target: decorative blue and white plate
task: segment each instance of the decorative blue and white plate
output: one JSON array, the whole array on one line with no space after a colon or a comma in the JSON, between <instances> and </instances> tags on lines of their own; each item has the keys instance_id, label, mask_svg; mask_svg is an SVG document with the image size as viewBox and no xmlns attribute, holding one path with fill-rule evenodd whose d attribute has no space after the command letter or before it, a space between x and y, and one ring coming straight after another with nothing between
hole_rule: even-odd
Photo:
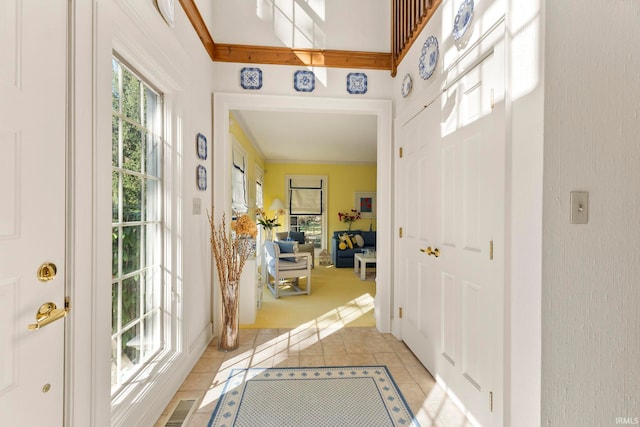
<instances>
[{"instance_id":1,"label":"decorative blue and white plate","mask_svg":"<svg viewBox=\"0 0 640 427\"><path fill-rule=\"evenodd\" d=\"M303 70L299 70L294 73L294 87L296 91L303 92L312 92L315 88L315 77L312 71Z\"/></svg>"},{"instance_id":2,"label":"decorative blue and white plate","mask_svg":"<svg viewBox=\"0 0 640 427\"><path fill-rule=\"evenodd\" d=\"M412 88L413 81L411 76L408 72L404 77L402 83L401 89L401 93L403 98L406 98L410 92Z\"/></svg>"},{"instance_id":3,"label":"decorative blue and white plate","mask_svg":"<svg viewBox=\"0 0 640 427\"><path fill-rule=\"evenodd\" d=\"M465 33L468 27L471 22L473 16L474 2L473 0L463 0L463 2L460 6L457 14L454 21L453 29L452 33L454 40L459 40Z\"/></svg>"},{"instance_id":4,"label":"decorative blue and white plate","mask_svg":"<svg viewBox=\"0 0 640 427\"><path fill-rule=\"evenodd\" d=\"M197 166L196 176L197 186L198 190L205 191L207 188L207 172L205 167L201 165Z\"/></svg>"},{"instance_id":5,"label":"decorative blue and white plate","mask_svg":"<svg viewBox=\"0 0 640 427\"><path fill-rule=\"evenodd\" d=\"M240 76L240 84L243 89L252 89L256 90L262 88L262 71L258 68L253 68L245 67L241 69Z\"/></svg>"},{"instance_id":6,"label":"decorative blue and white plate","mask_svg":"<svg viewBox=\"0 0 640 427\"><path fill-rule=\"evenodd\" d=\"M199 159L206 160L207 158L207 141L206 136L198 132L197 137L197 155Z\"/></svg>"},{"instance_id":7,"label":"decorative blue and white plate","mask_svg":"<svg viewBox=\"0 0 640 427\"><path fill-rule=\"evenodd\" d=\"M365 73L349 73L347 76L347 92L350 94L365 94L367 91L367 77Z\"/></svg>"},{"instance_id":8,"label":"decorative blue and white plate","mask_svg":"<svg viewBox=\"0 0 640 427\"><path fill-rule=\"evenodd\" d=\"M419 61L419 74L422 79L426 79L430 78L434 71L436 67L438 59L439 54L439 50L437 38L434 36L429 36L425 42L422 49L421 54Z\"/></svg>"}]
</instances>

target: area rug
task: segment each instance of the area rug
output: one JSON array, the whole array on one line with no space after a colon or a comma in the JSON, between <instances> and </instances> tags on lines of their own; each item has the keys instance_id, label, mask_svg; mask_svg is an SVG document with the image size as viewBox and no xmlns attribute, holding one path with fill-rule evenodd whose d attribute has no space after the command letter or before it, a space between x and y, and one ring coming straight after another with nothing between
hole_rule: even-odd
<instances>
[{"instance_id":1,"label":"area rug","mask_svg":"<svg viewBox=\"0 0 640 427\"><path fill-rule=\"evenodd\" d=\"M386 366L344 366L340 367L278 368L262 369L258 368L234 369L229 376L208 425L210 427L250 427L285 426L296 427L347 426L360 427L405 426L420 427Z\"/></svg>"}]
</instances>

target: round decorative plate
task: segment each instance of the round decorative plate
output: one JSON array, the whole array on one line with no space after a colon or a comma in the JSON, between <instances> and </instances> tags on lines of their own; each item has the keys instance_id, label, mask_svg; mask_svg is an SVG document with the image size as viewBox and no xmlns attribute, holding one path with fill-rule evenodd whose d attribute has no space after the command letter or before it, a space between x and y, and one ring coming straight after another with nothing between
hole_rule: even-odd
<instances>
[{"instance_id":1,"label":"round decorative plate","mask_svg":"<svg viewBox=\"0 0 640 427\"><path fill-rule=\"evenodd\" d=\"M460 6L457 14L454 21L453 29L452 33L454 40L458 40L463 36L467 29L472 19L474 6L474 0L464 0Z\"/></svg>"},{"instance_id":2,"label":"round decorative plate","mask_svg":"<svg viewBox=\"0 0 640 427\"><path fill-rule=\"evenodd\" d=\"M410 92L412 88L413 81L411 76L408 72L404 77L402 83L401 89L401 93L403 98L406 98Z\"/></svg>"},{"instance_id":3,"label":"round decorative plate","mask_svg":"<svg viewBox=\"0 0 640 427\"><path fill-rule=\"evenodd\" d=\"M428 79L433 73L436 67L438 59L439 54L439 50L437 38L434 36L429 36L425 42L422 49L421 54L419 61L419 74L422 79Z\"/></svg>"}]
</instances>

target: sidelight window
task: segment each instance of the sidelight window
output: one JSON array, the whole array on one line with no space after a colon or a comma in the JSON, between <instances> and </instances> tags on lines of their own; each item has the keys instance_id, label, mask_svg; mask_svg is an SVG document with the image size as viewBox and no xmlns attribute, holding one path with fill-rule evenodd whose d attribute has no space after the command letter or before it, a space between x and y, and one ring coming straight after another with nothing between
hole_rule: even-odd
<instances>
[{"instance_id":1,"label":"sidelight window","mask_svg":"<svg viewBox=\"0 0 640 427\"><path fill-rule=\"evenodd\" d=\"M112 323L111 391L117 392L155 355L164 347L161 321L163 304L162 256L162 148L163 144L162 125L162 95L119 58L112 57L112 308Z\"/></svg>"}]
</instances>

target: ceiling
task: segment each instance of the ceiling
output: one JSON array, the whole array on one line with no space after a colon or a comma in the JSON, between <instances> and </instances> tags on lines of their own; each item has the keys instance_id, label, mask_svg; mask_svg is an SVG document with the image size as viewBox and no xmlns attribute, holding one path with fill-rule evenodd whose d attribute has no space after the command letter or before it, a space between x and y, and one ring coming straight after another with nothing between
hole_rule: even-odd
<instances>
[{"instance_id":1,"label":"ceiling","mask_svg":"<svg viewBox=\"0 0 640 427\"><path fill-rule=\"evenodd\" d=\"M377 146L377 119L375 115L322 113L233 110L233 114L244 131L264 157L266 162L309 163L375 163Z\"/></svg>"}]
</instances>

